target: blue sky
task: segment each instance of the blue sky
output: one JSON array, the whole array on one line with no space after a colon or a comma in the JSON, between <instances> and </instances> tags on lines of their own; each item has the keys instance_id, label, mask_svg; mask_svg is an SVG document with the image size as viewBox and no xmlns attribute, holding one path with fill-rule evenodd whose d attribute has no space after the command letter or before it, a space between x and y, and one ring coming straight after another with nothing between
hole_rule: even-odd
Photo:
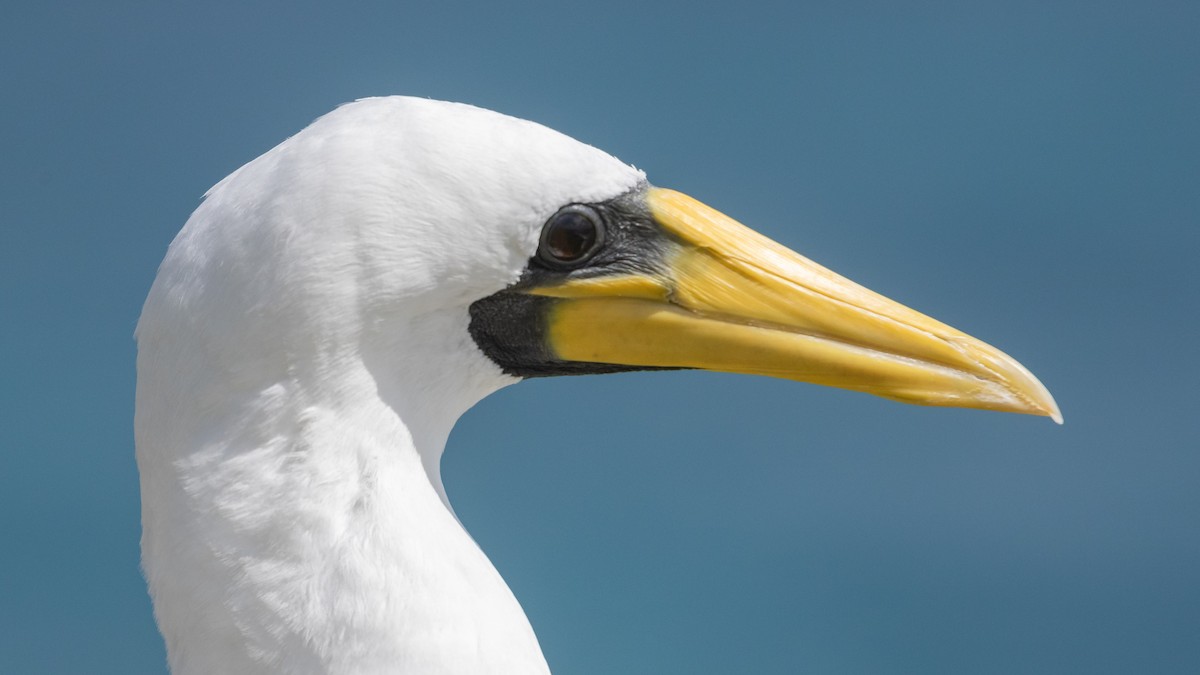
<instances>
[{"instance_id":1,"label":"blue sky","mask_svg":"<svg viewBox=\"0 0 1200 675\"><path fill-rule=\"evenodd\" d=\"M1200 670L1200 457L1198 319L1200 226L1200 6L1187 2L830 3L255 3L44 3L7 8L0 28L0 543L0 672L165 673L164 655L138 569L138 488L132 448L134 323L165 247L210 185L339 103L368 95L401 93L464 101L545 123L638 165L656 184L685 191L851 278L1001 347L1033 370L1058 397L1067 425L1025 416L904 406L867 396L780 381L701 373L656 373L527 382L498 393L464 416L450 440L443 472L458 513L519 596L557 673L1192 673ZM594 433L546 438L545 419L589 419Z\"/></svg>"}]
</instances>

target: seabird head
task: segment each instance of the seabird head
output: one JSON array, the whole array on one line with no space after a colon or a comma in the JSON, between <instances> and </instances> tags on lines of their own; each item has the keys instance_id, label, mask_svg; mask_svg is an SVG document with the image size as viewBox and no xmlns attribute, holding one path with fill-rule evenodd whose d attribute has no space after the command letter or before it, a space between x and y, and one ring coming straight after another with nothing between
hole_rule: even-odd
<instances>
[{"instance_id":1,"label":"seabird head","mask_svg":"<svg viewBox=\"0 0 1200 675\"><path fill-rule=\"evenodd\" d=\"M344 105L216 184L169 248L139 320L136 433L143 502L143 561L173 667L179 672L546 672L536 640L506 586L446 509L438 467L446 436L458 416L485 395L520 378L663 368L692 368L765 375L853 389L907 402L1061 416L1050 394L1025 368L993 347L856 285L681 193L652 186L641 172L590 146L536 124L461 104L391 96Z\"/></svg>"},{"instance_id":2,"label":"seabird head","mask_svg":"<svg viewBox=\"0 0 1200 675\"><path fill-rule=\"evenodd\" d=\"M188 313L204 321L193 326L231 367L310 369L327 386L354 386L339 369L363 356L371 373L368 380L404 407L414 382L470 403L514 378L660 368L694 368L767 375L859 390L911 403L971 407L1061 417L1050 394L1025 368L997 349L844 279L688 196L650 185L643 173L603 152L540 125L467 105L404 97L364 99L341 107L217 184L172 246L138 330L152 330L161 312Z\"/></svg>"}]
</instances>

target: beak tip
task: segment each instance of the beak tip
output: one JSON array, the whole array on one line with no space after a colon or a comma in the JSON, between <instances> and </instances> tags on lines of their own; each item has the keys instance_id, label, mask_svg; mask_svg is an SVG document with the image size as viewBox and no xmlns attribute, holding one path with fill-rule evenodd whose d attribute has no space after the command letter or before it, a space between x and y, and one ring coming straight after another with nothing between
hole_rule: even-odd
<instances>
[{"instance_id":1,"label":"beak tip","mask_svg":"<svg viewBox=\"0 0 1200 675\"><path fill-rule=\"evenodd\" d=\"M1055 406L1051 408L1049 416L1058 426L1062 426L1062 411L1058 410L1058 406L1054 399L1050 399L1050 405Z\"/></svg>"},{"instance_id":2,"label":"beak tip","mask_svg":"<svg viewBox=\"0 0 1200 675\"><path fill-rule=\"evenodd\" d=\"M1048 416L1058 425L1061 426L1064 424L1064 420L1063 416L1056 404Z\"/></svg>"},{"instance_id":3,"label":"beak tip","mask_svg":"<svg viewBox=\"0 0 1200 675\"><path fill-rule=\"evenodd\" d=\"M1063 425L1063 416L1055 399L1046 386L1028 369L1010 356L988 345L976 341L972 338L970 343L965 343L973 357L997 378L993 381L1001 385L1010 394L1017 405L1014 411L1050 417L1057 425Z\"/></svg>"},{"instance_id":4,"label":"beak tip","mask_svg":"<svg viewBox=\"0 0 1200 675\"><path fill-rule=\"evenodd\" d=\"M1056 401L1045 385L1022 366L1017 365L1029 376L1032 385L1030 393L1038 406L1041 408L1043 414L1060 426L1064 425L1064 419L1060 409Z\"/></svg>"},{"instance_id":5,"label":"beak tip","mask_svg":"<svg viewBox=\"0 0 1200 675\"><path fill-rule=\"evenodd\" d=\"M1047 388L1034 376L1022 366L1017 365L1027 376L1025 393L1041 414L1049 418L1060 426L1064 424L1064 418L1056 401Z\"/></svg>"},{"instance_id":6,"label":"beak tip","mask_svg":"<svg viewBox=\"0 0 1200 675\"><path fill-rule=\"evenodd\" d=\"M1064 425L1064 419L1058 404L1045 386L1031 374L1029 382L1031 386L1026 392L1035 407L1038 414L1048 417L1058 425Z\"/></svg>"}]
</instances>

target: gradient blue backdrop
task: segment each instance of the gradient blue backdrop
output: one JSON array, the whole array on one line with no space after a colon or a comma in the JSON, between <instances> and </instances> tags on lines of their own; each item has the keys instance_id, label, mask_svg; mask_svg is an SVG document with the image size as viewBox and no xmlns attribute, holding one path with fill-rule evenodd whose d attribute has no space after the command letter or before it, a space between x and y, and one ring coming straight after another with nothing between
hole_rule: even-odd
<instances>
[{"instance_id":1,"label":"gradient blue backdrop","mask_svg":"<svg viewBox=\"0 0 1200 675\"><path fill-rule=\"evenodd\" d=\"M637 164L658 184L686 191L852 278L1002 347L1031 367L1059 398L1067 426L1032 417L905 406L861 395L766 379L697 373L646 374L527 382L490 397L462 419L450 441L444 472L457 511L519 596L557 673L1200 673L1200 364L1195 347L1200 327L1200 5L1193 2L946 3L560 3L10 3L0 20L0 672L164 673L164 655L138 569L138 488L132 446L135 320L165 248L208 186L343 100L400 92L463 101L540 121Z\"/></svg>"}]
</instances>

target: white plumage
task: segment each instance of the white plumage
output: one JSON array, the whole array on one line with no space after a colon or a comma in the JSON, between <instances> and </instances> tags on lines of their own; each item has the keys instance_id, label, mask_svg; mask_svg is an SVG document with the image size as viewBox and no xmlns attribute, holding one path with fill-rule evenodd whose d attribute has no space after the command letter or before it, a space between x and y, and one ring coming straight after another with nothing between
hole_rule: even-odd
<instances>
[{"instance_id":1,"label":"white plumage","mask_svg":"<svg viewBox=\"0 0 1200 675\"><path fill-rule=\"evenodd\" d=\"M1022 366L999 350L848 281L681 193L651 187L640 172L602 152L533 123L464 105L393 96L344 105L215 185L172 244L145 304L139 327L136 439L143 503L143 563L175 674L296 673L462 675L528 675L549 672L532 629L509 589L452 513L438 471L444 444L456 419L482 397L523 377L665 366L746 372L839 386L915 403L983 408L1061 417L1050 393Z\"/></svg>"},{"instance_id":2,"label":"white plumage","mask_svg":"<svg viewBox=\"0 0 1200 675\"><path fill-rule=\"evenodd\" d=\"M513 381L469 342L467 308L471 302L509 286L535 251L540 225L563 203L613 198L643 179L639 172L602 152L533 123L464 105L397 97L363 100L337 109L216 185L170 246L138 325L137 456L142 485L144 566L174 673L539 673L548 671L530 626L505 583L448 509L437 466L455 419L481 398Z\"/></svg>"}]
</instances>

